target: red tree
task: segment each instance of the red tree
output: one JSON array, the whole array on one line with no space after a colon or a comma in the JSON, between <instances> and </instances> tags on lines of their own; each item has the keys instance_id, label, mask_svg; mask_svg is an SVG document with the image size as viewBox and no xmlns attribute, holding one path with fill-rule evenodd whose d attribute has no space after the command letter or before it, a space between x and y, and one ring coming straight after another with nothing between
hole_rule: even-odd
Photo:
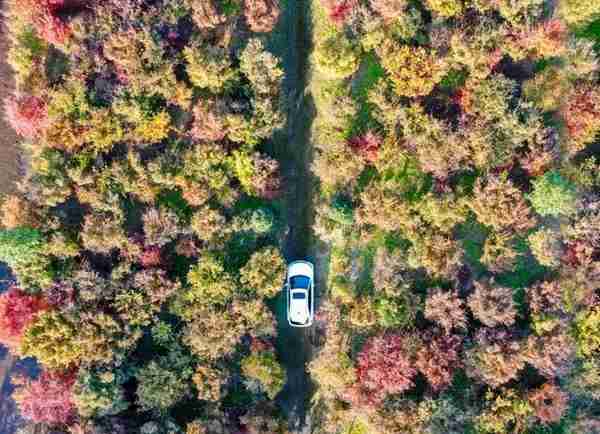
<instances>
[{"instance_id":1,"label":"red tree","mask_svg":"<svg viewBox=\"0 0 600 434\"><path fill-rule=\"evenodd\" d=\"M45 309L46 304L42 298L27 294L13 285L9 290L0 295L0 342L13 350L18 347L22 338L24 331L27 326L34 318L37 313Z\"/></svg>"},{"instance_id":2,"label":"red tree","mask_svg":"<svg viewBox=\"0 0 600 434\"><path fill-rule=\"evenodd\" d=\"M421 373L426 377L434 391L439 391L445 388L451 383L454 370L461 365L461 356L460 352L461 342L461 337L454 335L447 335L435 336L427 333L424 337L425 344L417 353L416 366Z\"/></svg>"},{"instance_id":3,"label":"red tree","mask_svg":"<svg viewBox=\"0 0 600 434\"><path fill-rule=\"evenodd\" d=\"M31 21L42 38L48 42L54 44L61 44L65 42L71 34L72 30L69 24L65 20L63 12L67 9L81 6L83 2L74 0L70 1L64 0L25 0L22 2L23 10L29 17Z\"/></svg>"},{"instance_id":4,"label":"red tree","mask_svg":"<svg viewBox=\"0 0 600 434\"><path fill-rule=\"evenodd\" d=\"M139 259L139 263L145 268L149 268L157 266L161 264L161 254L160 247L156 246L151 246L145 248L140 255Z\"/></svg>"},{"instance_id":5,"label":"red tree","mask_svg":"<svg viewBox=\"0 0 600 434\"><path fill-rule=\"evenodd\" d=\"M342 25L347 20L354 9L357 5L356 0L323 0L322 3L326 10L331 21L337 25Z\"/></svg>"},{"instance_id":6,"label":"red tree","mask_svg":"<svg viewBox=\"0 0 600 434\"><path fill-rule=\"evenodd\" d=\"M388 394L400 393L409 389L414 385L412 380L418 371L412 366L410 355L407 350L407 340L405 336L394 334L376 336L369 339L358 356L356 370L360 391L356 391L359 399L370 405L379 405Z\"/></svg>"},{"instance_id":7,"label":"red tree","mask_svg":"<svg viewBox=\"0 0 600 434\"><path fill-rule=\"evenodd\" d=\"M7 120L16 133L26 138L31 139L37 137L45 126L47 119L47 115L46 104L42 99L35 96L29 96L25 95L20 97L10 97L5 100L5 111Z\"/></svg>"},{"instance_id":8,"label":"red tree","mask_svg":"<svg viewBox=\"0 0 600 434\"><path fill-rule=\"evenodd\" d=\"M555 385L550 383L547 383L529 394L529 401L532 405L536 416L544 423L554 423L560 420L568 407L568 395Z\"/></svg>"},{"instance_id":9,"label":"red tree","mask_svg":"<svg viewBox=\"0 0 600 434\"><path fill-rule=\"evenodd\" d=\"M382 141L381 137L371 131L369 131L364 134L359 136L354 137L349 140L349 144L352 149L358 154L364 158L368 162L375 162L377 158L380 146Z\"/></svg>"},{"instance_id":10,"label":"red tree","mask_svg":"<svg viewBox=\"0 0 600 434\"><path fill-rule=\"evenodd\" d=\"M43 371L36 380L21 378L17 379L19 384L14 394L15 400L23 417L27 418L36 423L45 423L53 425L73 423L76 416L76 408L72 398L72 391L76 378L75 371L63 372L53 372Z\"/></svg>"}]
</instances>

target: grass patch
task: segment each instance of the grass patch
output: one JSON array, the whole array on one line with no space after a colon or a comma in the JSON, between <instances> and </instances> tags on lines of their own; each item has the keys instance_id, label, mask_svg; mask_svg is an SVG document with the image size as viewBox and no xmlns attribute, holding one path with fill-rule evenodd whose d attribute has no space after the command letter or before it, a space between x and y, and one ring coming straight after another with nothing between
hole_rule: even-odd
<instances>
[{"instance_id":1,"label":"grass patch","mask_svg":"<svg viewBox=\"0 0 600 434\"><path fill-rule=\"evenodd\" d=\"M594 48L596 52L600 52L600 19L594 21L588 25L582 28L575 31L575 36L578 38L593 40L594 44Z\"/></svg>"},{"instance_id":2,"label":"grass patch","mask_svg":"<svg viewBox=\"0 0 600 434\"><path fill-rule=\"evenodd\" d=\"M385 76L385 72L374 53L370 52L364 57L358 74L353 84L352 97L358 105L358 111L352 125L351 132L351 136L357 135L369 129L374 128L375 124L372 114L373 106L368 100L369 92L381 78Z\"/></svg>"}]
</instances>

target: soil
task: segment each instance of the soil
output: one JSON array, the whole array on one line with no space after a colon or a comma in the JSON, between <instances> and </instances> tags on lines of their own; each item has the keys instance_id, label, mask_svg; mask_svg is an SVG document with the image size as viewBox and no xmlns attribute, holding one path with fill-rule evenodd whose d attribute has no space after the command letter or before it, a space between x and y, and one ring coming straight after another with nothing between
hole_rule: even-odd
<instances>
[{"instance_id":1,"label":"soil","mask_svg":"<svg viewBox=\"0 0 600 434\"><path fill-rule=\"evenodd\" d=\"M313 100L309 88L309 72L308 61L311 49L310 0L287 0L282 3L283 10L278 26L270 40L270 50L281 59L285 72L284 89L288 98L288 121L284 130L274 138L267 151L280 162L285 189L282 200L283 217L288 224L287 233L283 241L282 250L287 261L305 259L315 263L315 295L317 308L319 304L319 294L323 292L326 280L319 259L322 255L313 234L315 178L311 170L313 151L311 132L315 111ZM287 372L287 381L277 400L289 420L289 430L296 433L311 433L309 410L314 386L307 371L307 365L310 361L314 350L313 342L314 328L292 328L287 324L285 298L281 293L277 303L278 336L277 343L278 355Z\"/></svg>"}]
</instances>

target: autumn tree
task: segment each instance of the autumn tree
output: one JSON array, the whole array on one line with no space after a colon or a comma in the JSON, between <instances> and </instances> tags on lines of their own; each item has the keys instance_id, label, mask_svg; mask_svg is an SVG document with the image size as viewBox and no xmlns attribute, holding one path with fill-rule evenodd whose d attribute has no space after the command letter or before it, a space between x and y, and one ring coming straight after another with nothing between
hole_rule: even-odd
<instances>
[{"instance_id":1,"label":"autumn tree","mask_svg":"<svg viewBox=\"0 0 600 434\"><path fill-rule=\"evenodd\" d=\"M240 282L252 293L262 297L273 297L280 291L285 275L285 263L279 251L273 247L269 247L254 253L244 267L240 268Z\"/></svg>"},{"instance_id":2,"label":"autumn tree","mask_svg":"<svg viewBox=\"0 0 600 434\"><path fill-rule=\"evenodd\" d=\"M460 299L456 292L444 291L440 288L432 289L427 298L424 313L426 318L442 327L448 334L453 330L465 330L467 326L467 320L464 301Z\"/></svg>"},{"instance_id":3,"label":"autumn tree","mask_svg":"<svg viewBox=\"0 0 600 434\"><path fill-rule=\"evenodd\" d=\"M46 423L52 425L62 424L67 425L74 422L77 414L73 396L73 387L76 379L74 371L49 371L43 370L36 379L19 378L16 390L13 395L21 413L24 417L35 423Z\"/></svg>"},{"instance_id":4,"label":"autumn tree","mask_svg":"<svg viewBox=\"0 0 600 434\"><path fill-rule=\"evenodd\" d=\"M412 97L420 96L429 94L446 73L446 69L443 59L436 58L437 52L421 47L413 47L386 42L379 49L378 53L382 61L382 65L387 71L394 86L395 91L398 95Z\"/></svg>"},{"instance_id":5,"label":"autumn tree","mask_svg":"<svg viewBox=\"0 0 600 434\"><path fill-rule=\"evenodd\" d=\"M474 348L467 350L465 359L466 371L468 375L492 386L497 387L517 378L520 372L525 366L525 358L523 348L523 344L514 334L507 330L503 329L491 329L485 328L479 330L476 336Z\"/></svg>"},{"instance_id":6,"label":"autumn tree","mask_svg":"<svg viewBox=\"0 0 600 434\"><path fill-rule=\"evenodd\" d=\"M488 327L493 327L499 325L504 325L508 326L514 323L517 313L513 297L512 289L495 285L493 281L491 282L475 282L475 291L469 297L468 304L475 317Z\"/></svg>"},{"instance_id":7,"label":"autumn tree","mask_svg":"<svg viewBox=\"0 0 600 434\"><path fill-rule=\"evenodd\" d=\"M423 339L424 345L417 351L416 356L415 366L426 378L435 392L445 389L451 383L454 372L461 364L461 338L455 335L436 335L426 334Z\"/></svg>"},{"instance_id":8,"label":"autumn tree","mask_svg":"<svg viewBox=\"0 0 600 434\"><path fill-rule=\"evenodd\" d=\"M474 198L469 204L472 210L477 217L478 221L492 228L497 231L501 231L505 230L513 232L521 232L531 228L536 224L530 208L520 190L505 176L490 175L485 180L481 178L477 180L474 192Z\"/></svg>"},{"instance_id":9,"label":"autumn tree","mask_svg":"<svg viewBox=\"0 0 600 434\"><path fill-rule=\"evenodd\" d=\"M11 286L9 289L0 295L0 342L8 347L13 351L18 351L24 333L26 329L36 317L38 313L42 312L47 308L47 304L40 296L28 294L16 286Z\"/></svg>"},{"instance_id":10,"label":"autumn tree","mask_svg":"<svg viewBox=\"0 0 600 434\"><path fill-rule=\"evenodd\" d=\"M248 25L253 32L269 32L273 30L278 20L280 14L280 10L278 0L244 0L244 12Z\"/></svg>"},{"instance_id":11,"label":"autumn tree","mask_svg":"<svg viewBox=\"0 0 600 434\"><path fill-rule=\"evenodd\" d=\"M536 417L542 422L546 424L558 422L566 411L568 407L568 395L555 385L550 383L546 383L530 393L528 398L534 410Z\"/></svg>"},{"instance_id":12,"label":"autumn tree","mask_svg":"<svg viewBox=\"0 0 600 434\"><path fill-rule=\"evenodd\" d=\"M409 339L405 336L394 334L387 334L372 337L366 343L357 357L356 368L358 393L357 398L371 405L378 405L390 394L400 393L409 389L414 385L413 379L417 372L413 365Z\"/></svg>"},{"instance_id":13,"label":"autumn tree","mask_svg":"<svg viewBox=\"0 0 600 434\"><path fill-rule=\"evenodd\" d=\"M253 340L251 347L251 353L241 361L242 372L246 378L246 384L249 389L255 393L264 392L270 399L274 399L284 386L285 380L285 373L281 365L277 360L274 348L271 344L265 341L257 340Z\"/></svg>"}]
</instances>

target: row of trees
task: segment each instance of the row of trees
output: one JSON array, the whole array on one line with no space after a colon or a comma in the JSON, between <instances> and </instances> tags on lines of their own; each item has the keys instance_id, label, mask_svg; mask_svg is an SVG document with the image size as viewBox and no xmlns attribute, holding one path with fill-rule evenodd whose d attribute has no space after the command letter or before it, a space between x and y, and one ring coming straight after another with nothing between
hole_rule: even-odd
<instances>
[{"instance_id":1,"label":"row of trees","mask_svg":"<svg viewBox=\"0 0 600 434\"><path fill-rule=\"evenodd\" d=\"M330 294L318 324L326 339L309 369L319 386L314 409L323 433L592 433L600 428L597 416L598 316L600 184L594 142L600 128L598 62L592 42L580 36L591 34L600 12L599 2L483 1L324 0L315 3L315 48L312 61L317 111L315 172L322 183L315 228L319 237L331 245Z\"/></svg>"},{"instance_id":2,"label":"row of trees","mask_svg":"<svg viewBox=\"0 0 600 434\"><path fill-rule=\"evenodd\" d=\"M28 168L19 193L3 200L0 260L8 262L17 280L0 298L0 340L16 355L36 358L42 368L38 378L21 378L14 396L24 418L63 433L176 433L285 432L273 402L286 377L274 351L275 321L267 302L277 294L284 276L284 262L277 246L280 229L275 201L281 189L278 162L261 151L262 143L284 124L282 87L283 71L277 58L265 49L265 35L274 29L281 11L276 0L128 1L31 0L9 2L10 58L18 88L5 104L9 122L23 138L22 146Z\"/></svg>"}]
</instances>

